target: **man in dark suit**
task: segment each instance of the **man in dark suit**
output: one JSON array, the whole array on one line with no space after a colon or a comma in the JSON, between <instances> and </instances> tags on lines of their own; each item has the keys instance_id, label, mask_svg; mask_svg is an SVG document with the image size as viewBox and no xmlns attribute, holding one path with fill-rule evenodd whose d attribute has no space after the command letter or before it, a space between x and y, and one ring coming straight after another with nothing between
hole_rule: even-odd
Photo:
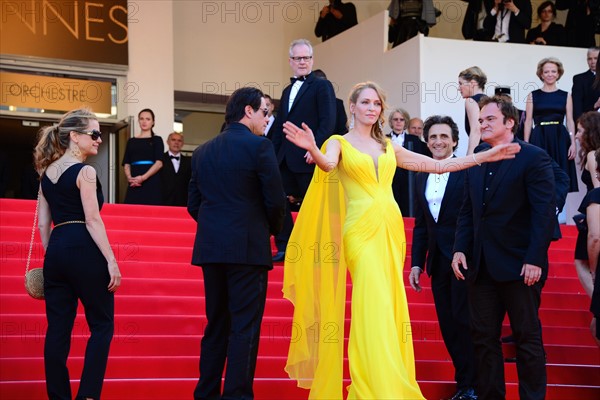
<instances>
[{"instance_id":1,"label":"man in dark suit","mask_svg":"<svg viewBox=\"0 0 600 400\"><path fill-rule=\"evenodd\" d=\"M290 206L301 202L307 190L314 171L314 165L306 163L305 156L307 152L287 141L283 132L283 123L289 121L300 127L303 123L307 124L314 132L316 143L319 147L334 133L336 117L335 92L332 85L328 80L315 77L311 72L313 64L313 50L309 41L305 39L298 39L291 43L289 51L289 63L294 75L291 79L291 84L285 88L282 94L278 113L272 128L273 133L272 140L280 167L285 191L289 201L287 205L284 226L280 234L276 236L275 240L278 251L272 260L277 262L285 260L285 251L293 226Z\"/></svg>"},{"instance_id":2,"label":"man in dark suit","mask_svg":"<svg viewBox=\"0 0 600 400\"><path fill-rule=\"evenodd\" d=\"M454 366L457 391L451 400L476 400L476 371L474 351L469 329L469 317L466 282L455 279L451 265L457 217L462 203L465 171L440 174L416 173L415 208L415 224L413 232L412 253L412 266L409 278L410 284L417 292L421 291L420 276L425 266L427 273L431 278L431 287L441 332L445 344ZM458 145L459 135L458 127L451 117L435 115L428 118L424 125L424 137L434 159L441 160L453 157L453 152Z\"/></svg>"},{"instance_id":3,"label":"man in dark suit","mask_svg":"<svg viewBox=\"0 0 600 400\"><path fill-rule=\"evenodd\" d=\"M490 27L484 23L492 8L492 0L462 0L468 2L468 4L463 21L462 28L462 34L465 39L472 39L475 41L491 41L494 33L493 27Z\"/></svg>"},{"instance_id":4,"label":"man in dark suit","mask_svg":"<svg viewBox=\"0 0 600 400\"><path fill-rule=\"evenodd\" d=\"M532 20L532 8L530 0L493 0L492 6L484 22L485 30L493 32L492 40L498 42L525 43L525 31L530 28Z\"/></svg>"},{"instance_id":5,"label":"man in dark suit","mask_svg":"<svg viewBox=\"0 0 600 400\"><path fill-rule=\"evenodd\" d=\"M336 118L333 133L336 134L342 135L348 132L347 123L347 115L345 109L344 104L342 100L336 97L335 101L336 103ZM312 72L316 77L324 79L328 79L325 73L321 69L317 69Z\"/></svg>"},{"instance_id":6,"label":"man in dark suit","mask_svg":"<svg viewBox=\"0 0 600 400\"><path fill-rule=\"evenodd\" d=\"M585 112L595 110L594 105L600 98L600 88L593 89L593 85L596 74L596 65L599 53L600 53L600 48L596 47L588 48L587 55L587 61L589 68L586 72L573 76L572 98L573 106L573 117L575 122Z\"/></svg>"},{"instance_id":7,"label":"man in dark suit","mask_svg":"<svg viewBox=\"0 0 600 400\"><path fill-rule=\"evenodd\" d=\"M431 157L431 153L424 142L417 136L409 134L406 128L410 119L409 114L404 110L400 108L396 108L389 113L388 122L392 130L387 136L393 142L411 151ZM406 217L410 217L414 216L413 208L414 204L414 182L415 172L397 167L392 183L392 188L394 197L400 208L402 215Z\"/></svg>"},{"instance_id":8,"label":"man in dark suit","mask_svg":"<svg viewBox=\"0 0 600 400\"><path fill-rule=\"evenodd\" d=\"M254 378L262 318L266 299L267 273L272 267L270 237L282 228L285 201L280 174L272 145L263 135L268 119L263 93L255 88L245 87L235 91L227 102L225 116L227 127L223 132L194 151L192 158L192 176L189 187L188 213L198 222L191 264L203 267L206 315L208 321L201 344L200 377L194 393L194 399L252 399ZM222 393L221 381L225 364L227 365Z\"/></svg>"},{"instance_id":9,"label":"man in dark suit","mask_svg":"<svg viewBox=\"0 0 600 400\"><path fill-rule=\"evenodd\" d=\"M556 10L568 10L565 25L567 45L571 47L580 47L585 48L597 45L595 37L596 31L596 19L600 10L600 2L597 0L556 0Z\"/></svg>"},{"instance_id":10,"label":"man in dark suit","mask_svg":"<svg viewBox=\"0 0 600 400\"><path fill-rule=\"evenodd\" d=\"M508 313L517 349L517 368L519 380L519 394L521 399L545 399L547 380L541 326L538 314L542 288L548 273L548 248L552 237L555 220L555 186L551 159L545 151L513 137L519 116L512 102L498 96L480 100L480 120L483 144L478 147L483 149L517 141L522 148L515 158L470 168L466 171L463 204L458 218L452 267L456 277L468 282L471 332L475 348L478 370L478 394L481 399L505 398L504 366L500 341L501 328L504 316Z\"/></svg>"},{"instance_id":11,"label":"man in dark suit","mask_svg":"<svg viewBox=\"0 0 600 400\"><path fill-rule=\"evenodd\" d=\"M163 167L160 171L162 183L163 197L163 204L170 206L187 206L188 186L191 175L191 161L190 157L184 156L181 152L184 143L184 139L182 133L173 132L168 136L167 143L169 150L163 154Z\"/></svg>"},{"instance_id":12,"label":"man in dark suit","mask_svg":"<svg viewBox=\"0 0 600 400\"><path fill-rule=\"evenodd\" d=\"M321 37L323 42L352 27L357 25L357 15L355 6L352 2L344 3L340 0L329 0L329 4L323 7L320 13L314 32L316 37Z\"/></svg>"}]
</instances>

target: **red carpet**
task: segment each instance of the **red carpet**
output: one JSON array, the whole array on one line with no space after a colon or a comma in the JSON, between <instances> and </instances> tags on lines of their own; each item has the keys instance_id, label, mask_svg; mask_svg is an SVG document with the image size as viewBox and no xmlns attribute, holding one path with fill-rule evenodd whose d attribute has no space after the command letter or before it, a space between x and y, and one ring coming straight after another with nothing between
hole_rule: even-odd
<instances>
[{"instance_id":1,"label":"red carpet","mask_svg":"<svg viewBox=\"0 0 600 400\"><path fill-rule=\"evenodd\" d=\"M115 336L113 340L102 399L154 400L190 399L197 379L200 338L205 324L202 276L200 268L189 265L196 224L183 208L118 205L108 204L103 208L102 215L123 276L123 283L116 297ZM45 328L44 303L27 297L23 287L23 278L35 203L30 201L0 199L0 242L2 263L0 281L0 400L46 399L43 364L43 347ZM552 244L550 275L543 292L541 313L548 364L548 399L600 399L600 352L589 332L589 303L577 279L572 260L576 231L571 227L563 227L563 240ZM298 388L283 372L289 339L293 333L291 324L292 306L281 297L283 270L280 264L270 273L267 304L263 323L255 388L256 399L307 399L308 392ZM413 323L406 337L414 340L417 363L417 378L427 399L449 398L454 392L453 370L439 332L428 277L421 279L425 289L419 294L407 289ZM81 310L74 329L70 363L72 383L75 391L81 370L85 343L89 334ZM519 398L515 364L506 364L507 398ZM32 266L40 266L43 254L37 233ZM407 240L411 241L413 221L406 218ZM514 347L505 344L506 356L514 355Z\"/></svg>"}]
</instances>

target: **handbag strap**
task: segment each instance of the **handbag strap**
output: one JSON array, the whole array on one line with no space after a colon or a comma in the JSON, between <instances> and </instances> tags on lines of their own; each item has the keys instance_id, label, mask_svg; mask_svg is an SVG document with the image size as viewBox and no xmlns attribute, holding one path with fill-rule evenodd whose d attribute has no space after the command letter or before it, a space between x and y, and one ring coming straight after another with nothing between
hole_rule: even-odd
<instances>
[{"instance_id":1,"label":"handbag strap","mask_svg":"<svg viewBox=\"0 0 600 400\"><path fill-rule=\"evenodd\" d=\"M38 216L38 212L40 200L41 192L41 186L39 187L35 211L34 218L31 235L29 250L27 258L25 275L26 277L29 270L29 269L31 258L32 250L34 242L35 230L37 222Z\"/></svg>"}]
</instances>

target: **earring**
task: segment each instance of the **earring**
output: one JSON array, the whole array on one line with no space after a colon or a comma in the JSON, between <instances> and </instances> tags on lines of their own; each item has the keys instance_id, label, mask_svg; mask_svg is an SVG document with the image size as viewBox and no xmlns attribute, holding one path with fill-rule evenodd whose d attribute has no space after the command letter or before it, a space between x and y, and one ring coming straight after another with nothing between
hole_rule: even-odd
<instances>
[{"instance_id":1,"label":"earring","mask_svg":"<svg viewBox=\"0 0 600 400\"><path fill-rule=\"evenodd\" d=\"M349 128L350 130L354 128L355 121L354 120L354 113L352 113L351 118L349 125Z\"/></svg>"}]
</instances>

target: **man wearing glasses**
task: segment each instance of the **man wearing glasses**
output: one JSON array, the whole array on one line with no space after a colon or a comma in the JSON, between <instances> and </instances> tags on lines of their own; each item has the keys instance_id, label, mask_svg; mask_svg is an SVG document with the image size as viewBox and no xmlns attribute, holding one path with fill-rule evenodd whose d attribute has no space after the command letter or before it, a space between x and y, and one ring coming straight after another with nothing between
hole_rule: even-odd
<instances>
[{"instance_id":1,"label":"man wearing glasses","mask_svg":"<svg viewBox=\"0 0 600 400\"><path fill-rule=\"evenodd\" d=\"M263 94L258 88L244 87L235 91L227 102L225 116L227 127L223 132L196 149L192 157L192 175L189 185L188 212L197 223L197 228L191 263L202 267L203 273L207 324L202 338L199 367L200 377L194 392L194 399L254 399L253 386L261 327L266 298L267 275L272 266L270 235L278 232L282 226L285 198L275 155L271 144L263 135L268 119L268 112ZM226 379L222 383L223 371Z\"/></svg>"},{"instance_id":2,"label":"man wearing glasses","mask_svg":"<svg viewBox=\"0 0 600 400\"><path fill-rule=\"evenodd\" d=\"M325 79L318 79L312 74L313 60L313 50L309 41L305 39L298 39L291 43L289 51L289 61L293 74L290 85L283 90L278 113L272 128L272 138L279 165L284 187L288 200L283 228L280 234L276 237L277 253L272 260L279 263L285 259L285 251L293 226L291 207L299 205L307 190L314 171L314 165L307 163L305 159L306 152L285 139L283 131L283 123L289 121L298 126L307 125L314 131L316 143L319 147L333 134L336 117L335 95L332 83Z\"/></svg>"}]
</instances>

